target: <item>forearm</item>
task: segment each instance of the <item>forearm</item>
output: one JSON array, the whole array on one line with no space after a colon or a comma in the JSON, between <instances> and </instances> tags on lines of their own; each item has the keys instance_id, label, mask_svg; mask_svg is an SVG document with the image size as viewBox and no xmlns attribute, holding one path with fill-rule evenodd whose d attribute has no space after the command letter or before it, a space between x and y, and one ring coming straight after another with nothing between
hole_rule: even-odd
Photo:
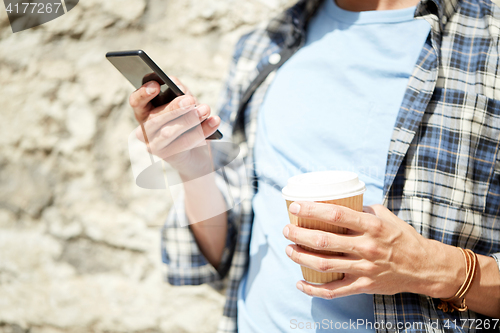
<instances>
[{"instance_id":1,"label":"forearm","mask_svg":"<svg viewBox=\"0 0 500 333\"><path fill-rule=\"evenodd\" d=\"M184 183L185 197L185 204L186 214L190 222L190 227L201 251L206 258L216 269L219 265L225 246L227 230L227 210L225 201L215 182L215 173L210 173L209 175L192 180Z\"/></svg>"},{"instance_id":2,"label":"forearm","mask_svg":"<svg viewBox=\"0 0 500 333\"><path fill-rule=\"evenodd\" d=\"M448 298L453 296L461 286L465 279L465 260L458 248L435 241L430 240L429 243L434 254L434 263L437 278L420 292L429 296L437 298ZM478 255L478 268L473 282L465 298L469 309L478 313L495 318L500 318L500 274L497 263L493 258L488 256Z\"/></svg>"}]
</instances>

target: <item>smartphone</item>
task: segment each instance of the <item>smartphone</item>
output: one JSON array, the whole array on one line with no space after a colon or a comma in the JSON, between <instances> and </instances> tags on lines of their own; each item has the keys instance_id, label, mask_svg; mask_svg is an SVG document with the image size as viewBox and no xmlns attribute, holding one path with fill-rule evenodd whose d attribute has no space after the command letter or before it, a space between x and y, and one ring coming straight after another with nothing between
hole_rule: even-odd
<instances>
[{"instance_id":1,"label":"smartphone","mask_svg":"<svg viewBox=\"0 0 500 333\"><path fill-rule=\"evenodd\" d=\"M160 84L160 92L151 102L153 106L157 107L168 103L177 97L185 95L143 50L133 50L129 51L107 52L106 57L128 80L137 90L147 82L154 80ZM218 130L205 139L218 140L222 138L222 133Z\"/></svg>"}]
</instances>

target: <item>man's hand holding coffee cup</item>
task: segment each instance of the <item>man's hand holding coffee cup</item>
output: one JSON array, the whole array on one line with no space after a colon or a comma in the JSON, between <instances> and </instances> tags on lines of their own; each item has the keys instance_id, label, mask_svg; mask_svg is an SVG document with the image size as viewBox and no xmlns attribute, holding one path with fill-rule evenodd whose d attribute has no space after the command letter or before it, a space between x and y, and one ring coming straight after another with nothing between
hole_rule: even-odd
<instances>
[{"instance_id":1,"label":"man's hand holding coffee cup","mask_svg":"<svg viewBox=\"0 0 500 333\"><path fill-rule=\"evenodd\" d=\"M295 243L315 250L340 252L344 255L326 255L308 251L297 245L288 245L285 252L296 263L321 272L336 272L345 274L343 279L319 285L300 281L296 285L298 289L311 296L329 299L357 294L383 294L388 295L404 292L422 294L438 298L451 297L461 285L465 272L462 256L458 248L425 238L412 227L381 205L368 206L361 212L333 204L301 201L290 204L289 213L300 218L319 220L341 227L347 228L347 234L340 234L305 228L289 223L283 231L286 238Z\"/></svg>"}]
</instances>

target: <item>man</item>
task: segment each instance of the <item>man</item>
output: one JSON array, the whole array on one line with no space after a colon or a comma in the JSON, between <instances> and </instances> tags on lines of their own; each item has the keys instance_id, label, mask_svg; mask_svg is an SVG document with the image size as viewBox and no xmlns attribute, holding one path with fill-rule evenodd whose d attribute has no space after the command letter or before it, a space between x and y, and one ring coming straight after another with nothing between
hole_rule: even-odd
<instances>
[{"instance_id":1,"label":"man","mask_svg":"<svg viewBox=\"0 0 500 333\"><path fill-rule=\"evenodd\" d=\"M147 84L130 97L138 122L145 122L152 151L176 167L185 183L185 215L171 215L163 231L164 255L170 284L218 283L227 276L227 300L218 332L277 332L312 327L309 331L334 330L435 332L492 329L500 316L500 161L497 155L500 138L500 86L498 82L500 8L489 1L428 0L422 1L343 0L301 1L269 24L268 28L248 34L238 42L219 118L204 105L198 106L196 117L186 115L182 107L196 102L192 96L179 97L167 106L154 109L147 103L160 91L156 83ZM367 185L365 212L359 213L335 205L301 202L290 205L290 213L321 220L350 229L347 236L323 233L290 225L279 190L291 175L319 169L353 169ZM192 148L200 145L192 128L207 118L200 128L205 138L219 128L226 138L239 146L246 162L225 167L226 175L196 178L208 168ZM302 281L297 263L321 271L345 272L345 279L318 286ZM316 255L290 243L345 253L343 257ZM451 298L465 285L467 294L446 304L466 311L446 311L439 300ZM206 219L206 210L222 210L231 199L241 203L225 213ZM230 162L228 157L214 149L216 170ZM474 261L458 248L470 249L477 254L477 271L467 271ZM248 181L255 185L249 196L244 195ZM345 326L349 320L372 325ZM185 151L174 156L166 151ZM227 182L231 191L223 189Z\"/></svg>"}]
</instances>

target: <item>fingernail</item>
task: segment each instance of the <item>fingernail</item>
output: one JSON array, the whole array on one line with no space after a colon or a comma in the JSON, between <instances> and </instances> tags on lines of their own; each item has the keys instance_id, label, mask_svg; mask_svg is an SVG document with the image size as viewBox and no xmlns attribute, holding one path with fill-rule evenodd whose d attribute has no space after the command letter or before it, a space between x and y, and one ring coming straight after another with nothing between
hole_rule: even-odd
<instances>
[{"instance_id":1,"label":"fingernail","mask_svg":"<svg viewBox=\"0 0 500 333\"><path fill-rule=\"evenodd\" d=\"M290 257L291 257L293 250L291 246L287 246L286 249L286 254Z\"/></svg>"},{"instance_id":2,"label":"fingernail","mask_svg":"<svg viewBox=\"0 0 500 333\"><path fill-rule=\"evenodd\" d=\"M296 287L298 287L296 288L302 292L304 292L304 289L301 283L297 283Z\"/></svg>"},{"instance_id":3,"label":"fingernail","mask_svg":"<svg viewBox=\"0 0 500 333\"><path fill-rule=\"evenodd\" d=\"M151 95L155 93L156 92L156 88L154 84L155 83L150 82L146 87L146 90L147 94Z\"/></svg>"},{"instance_id":4,"label":"fingernail","mask_svg":"<svg viewBox=\"0 0 500 333\"><path fill-rule=\"evenodd\" d=\"M285 227L283 231L284 236L287 238L288 238L289 232L289 228L287 227Z\"/></svg>"},{"instance_id":5,"label":"fingernail","mask_svg":"<svg viewBox=\"0 0 500 333\"><path fill-rule=\"evenodd\" d=\"M214 118L210 118L208 122L209 126L213 128L214 127L217 125L217 120Z\"/></svg>"},{"instance_id":6,"label":"fingernail","mask_svg":"<svg viewBox=\"0 0 500 333\"><path fill-rule=\"evenodd\" d=\"M295 203L292 203L289 207L289 209L290 213L294 214L298 214L300 210L300 205L294 202Z\"/></svg>"}]
</instances>

